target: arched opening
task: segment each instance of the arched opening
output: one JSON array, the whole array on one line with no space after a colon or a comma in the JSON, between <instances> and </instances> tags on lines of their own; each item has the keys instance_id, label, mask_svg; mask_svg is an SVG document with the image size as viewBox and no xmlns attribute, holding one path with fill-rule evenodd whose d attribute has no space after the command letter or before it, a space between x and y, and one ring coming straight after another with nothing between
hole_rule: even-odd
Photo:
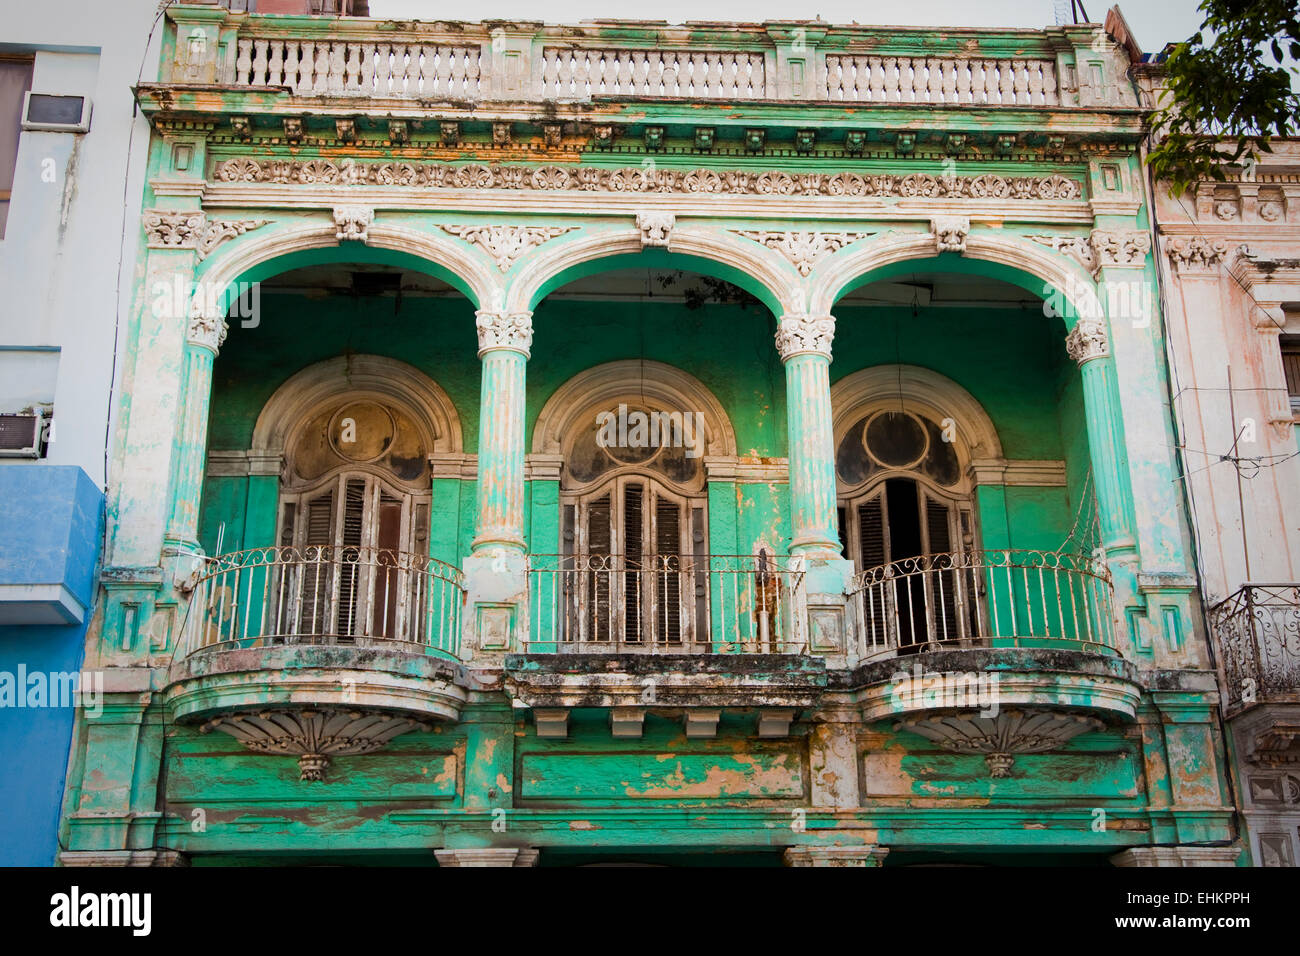
<instances>
[{"instance_id":1,"label":"arched opening","mask_svg":"<svg viewBox=\"0 0 1300 956\"><path fill-rule=\"evenodd\" d=\"M1113 644L1107 572L1092 552L1099 545L1088 433L1078 366L1066 355L1064 322L1044 304L1045 284L1023 274L1012 283L1006 266L944 256L892 265L846 284L834 311L837 323L832 383L839 520L843 552L859 570L854 586L865 653L908 653L984 643L1026 645L1063 638L1098 644Z\"/></svg>"}]
</instances>

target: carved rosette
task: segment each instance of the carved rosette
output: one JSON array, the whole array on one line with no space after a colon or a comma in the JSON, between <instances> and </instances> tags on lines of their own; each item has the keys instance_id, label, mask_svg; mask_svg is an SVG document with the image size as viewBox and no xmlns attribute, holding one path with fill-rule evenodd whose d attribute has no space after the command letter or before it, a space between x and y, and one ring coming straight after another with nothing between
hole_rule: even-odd
<instances>
[{"instance_id":1,"label":"carved rosette","mask_svg":"<svg viewBox=\"0 0 1300 956\"><path fill-rule=\"evenodd\" d=\"M1065 343L1068 356L1081 365L1090 360L1105 357L1110 354L1106 324L1102 318L1085 316L1080 318L1066 337Z\"/></svg>"},{"instance_id":2,"label":"carved rosette","mask_svg":"<svg viewBox=\"0 0 1300 956\"><path fill-rule=\"evenodd\" d=\"M507 272L522 255L545 242L577 227L545 227L495 224L491 225L443 225L441 229L481 249L493 258L501 272Z\"/></svg>"},{"instance_id":3,"label":"carved rosette","mask_svg":"<svg viewBox=\"0 0 1300 956\"><path fill-rule=\"evenodd\" d=\"M226 338L228 329L228 323L223 315L199 312L190 316L187 334L187 341L192 344L209 350L216 354Z\"/></svg>"},{"instance_id":4,"label":"carved rosette","mask_svg":"<svg viewBox=\"0 0 1300 956\"><path fill-rule=\"evenodd\" d=\"M781 319L775 337L776 346L783 362L797 355L804 354L816 354L830 358L832 342L835 330L835 319L830 315L816 316L786 316Z\"/></svg>"},{"instance_id":5,"label":"carved rosette","mask_svg":"<svg viewBox=\"0 0 1300 956\"><path fill-rule=\"evenodd\" d=\"M1165 248L1174 269L1180 272L1213 269L1226 259L1228 252L1227 242L1220 240L1215 240L1199 237L1166 239Z\"/></svg>"},{"instance_id":6,"label":"carved rosette","mask_svg":"<svg viewBox=\"0 0 1300 956\"><path fill-rule=\"evenodd\" d=\"M205 216L202 212L158 210L146 210L142 217L143 227L146 233L148 247L162 249L192 249L196 247L205 225Z\"/></svg>"},{"instance_id":7,"label":"carved rosette","mask_svg":"<svg viewBox=\"0 0 1300 956\"><path fill-rule=\"evenodd\" d=\"M966 243L970 230L970 221L968 217L948 216L931 218L931 230L935 240L937 252L955 252L964 253L966 249Z\"/></svg>"},{"instance_id":8,"label":"carved rosette","mask_svg":"<svg viewBox=\"0 0 1300 956\"><path fill-rule=\"evenodd\" d=\"M675 214L667 212L648 211L636 213L636 225L641 234L641 242L642 248L655 247L667 247L671 232L675 225Z\"/></svg>"},{"instance_id":9,"label":"carved rosette","mask_svg":"<svg viewBox=\"0 0 1300 956\"><path fill-rule=\"evenodd\" d=\"M368 229L374 219L374 212L373 208L355 205L333 207L333 217L336 228L336 237L339 242L352 241L368 242Z\"/></svg>"},{"instance_id":10,"label":"carved rosette","mask_svg":"<svg viewBox=\"0 0 1300 956\"><path fill-rule=\"evenodd\" d=\"M803 232L737 231L738 234L777 252L792 263L802 276L809 276L816 262L823 256L832 254L852 243L875 234L870 232L856 233L843 233Z\"/></svg>"},{"instance_id":11,"label":"carved rosette","mask_svg":"<svg viewBox=\"0 0 1300 956\"><path fill-rule=\"evenodd\" d=\"M1098 229L1091 232L1090 241L1098 268L1113 267L1141 267L1150 249L1150 235L1140 231L1119 231Z\"/></svg>"},{"instance_id":12,"label":"carved rosette","mask_svg":"<svg viewBox=\"0 0 1300 956\"><path fill-rule=\"evenodd\" d=\"M264 710L254 714L236 714L219 717L204 724L201 729L204 734L216 730L229 734L253 753L298 756L301 781L323 781L332 756L364 754L380 750L394 738L422 726L418 720L375 711L285 708Z\"/></svg>"},{"instance_id":13,"label":"carved rosette","mask_svg":"<svg viewBox=\"0 0 1300 956\"><path fill-rule=\"evenodd\" d=\"M480 357L489 351L500 350L516 351L528 358L533 338L533 330L530 312L508 313L481 310L476 312L476 326L478 337Z\"/></svg>"},{"instance_id":14,"label":"carved rosette","mask_svg":"<svg viewBox=\"0 0 1300 956\"><path fill-rule=\"evenodd\" d=\"M994 717L961 714L911 718L900 722L895 729L904 729L917 734L952 752L984 755L992 778L1008 777L1016 755L1047 752L1058 749L1074 737L1103 729L1104 725L1098 719L1073 714L1031 711L1003 710Z\"/></svg>"}]
</instances>

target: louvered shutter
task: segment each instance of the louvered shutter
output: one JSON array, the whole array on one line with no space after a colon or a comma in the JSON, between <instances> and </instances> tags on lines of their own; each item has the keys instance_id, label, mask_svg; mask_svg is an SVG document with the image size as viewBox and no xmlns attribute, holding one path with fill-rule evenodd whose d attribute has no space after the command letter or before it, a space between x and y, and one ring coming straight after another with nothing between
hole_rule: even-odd
<instances>
[{"instance_id":1,"label":"louvered shutter","mask_svg":"<svg viewBox=\"0 0 1300 956\"><path fill-rule=\"evenodd\" d=\"M932 641L956 640L961 636L958 629L957 598L958 572L951 570L941 570L927 576L929 589L928 602L931 609L930 636ZM927 551L932 556L933 566L942 568L949 562L941 556L947 555L952 551L951 532L951 511L946 503L928 495L923 495L925 523L927 538Z\"/></svg>"},{"instance_id":2,"label":"louvered shutter","mask_svg":"<svg viewBox=\"0 0 1300 956\"><path fill-rule=\"evenodd\" d=\"M857 506L859 569L864 570L880 567L888 563L888 547L884 517L884 490ZM881 581L861 591L861 611L866 643L873 648L881 648L890 643L889 625L894 594L893 582Z\"/></svg>"},{"instance_id":3,"label":"louvered shutter","mask_svg":"<svg viewBox=\"0 0 1300 956\"><path fill-rule=\"evenodd\" d=\"M611 572L597 570L589 573L585 586L587 609L587 637L592 640L609 641L611 636ZM611 497L607 494L589 503L587 511L587 552L594 560L611 554Z\"/></svg>"},{"instance_id":4,"label":"louvered shutter","mask_svg":"<svg viewBox=\"0 0 1300 956\"><path fill-rule=\"evenodd\" d=\"M684 611L682 604L681 559L681 507L676 501L656 495L655 506L655 551L658 559L652 562L654 572L648 577L656 593L656 628L658 640L663 643L680 644L682 639L682 618Z\"/></svg>"},{"instance_id":5,"label":"louvered shutter","mask_svg":"<svg viewBox=\"0 0 1300 956\"><path fill-rule=\"evenodd\" d=\"M643 500L645 492L644 486L636 482L629 482L624 486L622 523L623 539L622 553L626 569L623 574L623 638L630 642L639 642L642 638L642 609L644 605L643 579L653 580L654 560L646 561Z\"/></svg>"}]
</instances>

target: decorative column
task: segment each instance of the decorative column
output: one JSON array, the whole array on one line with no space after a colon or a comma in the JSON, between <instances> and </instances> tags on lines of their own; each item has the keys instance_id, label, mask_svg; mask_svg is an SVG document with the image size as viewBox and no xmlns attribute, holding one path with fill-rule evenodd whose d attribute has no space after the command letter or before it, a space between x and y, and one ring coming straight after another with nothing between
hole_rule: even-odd
<instances>
[{"instance_id":1,"label":"decorative column","mask_svg":"<svg viewBox=\"0 0 1300 956\"><path fill-rule=\"evenodd\" d=\"M1095 485L1100 515L1102 542L1108 556L1131 554L1135 550L1132 499L1122 418L1118 397L1117 383L1104 318L1084 316L1080 318L1066 337L1067 355L1079 364Z\"/></svg>"},{"instance_id":2,"label":"decorative column","mask_svg":"<svg viewBox=\"0 0 1300 956\"><path fill-rule=\"evenodd\" d=\"M524 445L526 368L533 335L530 312L509 313L481 310L475 314L482 370L477 482L477 521L472 553L463 563L467 593L466 656L488 663L513 648L524 618L527 598L524 530L525 452Z\"/></svg>"},{"instance_id":3,"label":"decorative column","mask_svg":"<svg viewBox=\"0 0 1300 956\"><path fill-rule=\"evenodd\" d=\"M531 313L500 313L478 310L476 317L482 371L478 457L478 505L474 553L501 548L522 552L524 548L524 433L526 368L533 336Z\"/></svg>"},{"instance_id":4,"label":"decorative column","mask_svg":"<svg viewBox=\"0 0 1300 956\"><path fill-rule=\"evenodd\" d=\"M840 552L837 527L837 505L829 369L835 325L833 316L785 316L780 320L775 343L785 367L792 525L791 554L821 557L838 557Z\"/></svg>"},{"instance_id":5,"label":"decorative column","mask_svg":"<svg viewBox=\"0 0 1300 956\"><path fill-rule=\"evenodd\" d=\"M796 621L805 628L807 649L826 658L829 666L846 667L856 663L846 597L854 569L852 563L841 556L837 525L837 497L829 369L835 325L833 316L788 315L781 318L774 341L785 367L792 538L790 547L792 567L806 570L803 592L807 605L795 608Z\"/></svg>"},{"instance_id":6,"label":"decorative column","mask_svg":"<svg viewBox=\"0 0 1300 956\"><path fill-rule=\"evenodd\" d=\"M167 526L165 541L168 546L184 549L198 549L197 531L204 473L213 365L220 346L224 341L229 327L221 313L202 306L188 318L186 342L181 370L179 412L170 479L171 511Z\"/></svg>"}]
</instances>

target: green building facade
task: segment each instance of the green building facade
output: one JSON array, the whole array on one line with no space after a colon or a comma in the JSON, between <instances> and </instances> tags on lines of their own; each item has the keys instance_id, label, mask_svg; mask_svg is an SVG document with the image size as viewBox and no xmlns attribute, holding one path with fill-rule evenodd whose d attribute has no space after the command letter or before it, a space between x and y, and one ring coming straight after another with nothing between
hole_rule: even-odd
<instances>
[{"instance_id":1,"label":"green building facade","mask_svg":"<svg viewBox=\"0 0 1300 956\"><path fill-rule=\"evenodd\" d=\"M160 77L136 91L154 131L109 499L105 598L87 636L87 665L107 674L103 714L79 718L60 841L67 864L247 863L903 865L928 862L1183 865L1243 863L1176 459L1141 156L1143 121L1123 50L1093 25L1033 31L906 31L820 24L416 23L242 14L197 2L170 7Z\"/></svg>"}]
</instances>

